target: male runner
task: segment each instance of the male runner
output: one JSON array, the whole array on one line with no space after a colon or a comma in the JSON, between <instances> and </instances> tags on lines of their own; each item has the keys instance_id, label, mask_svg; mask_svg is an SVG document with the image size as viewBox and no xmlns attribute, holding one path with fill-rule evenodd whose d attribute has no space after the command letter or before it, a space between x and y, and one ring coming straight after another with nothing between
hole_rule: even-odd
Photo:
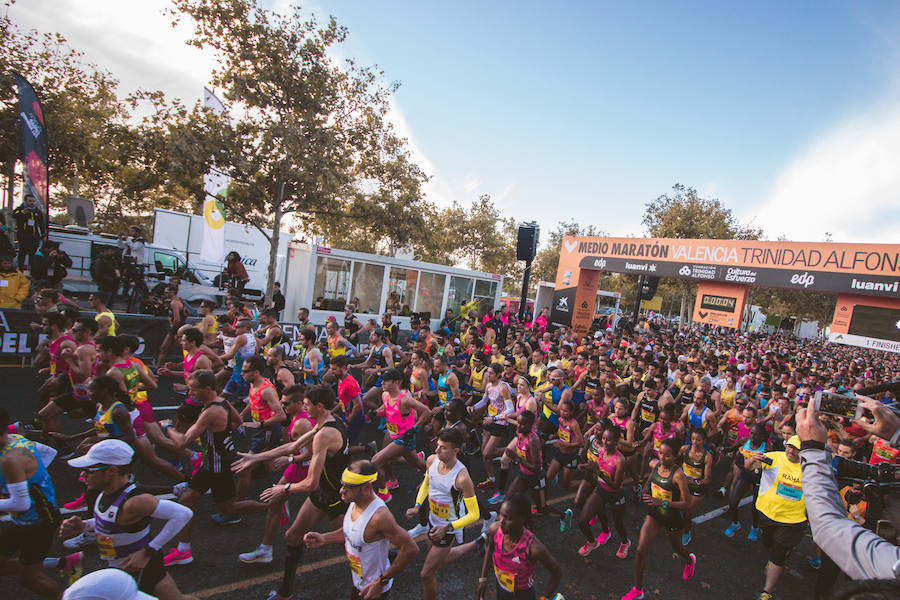
<instances>
[{"instance_id":1,"label":"male runner","mask_svg":"<svg viewBox=\"0 0 900 600\"><path fill-rule=\"evenodd\" d=\"M316 334L313 329L309 328L300 331L301 341L304 351L302 366L303 382L308 386L316 385L322 382L323 367L324 363L322 355L316 345Z\"/></svg>"},{"instance_id":2,"label":"male runner","mask_svg":"<svg viewBox=\"0 0 900 600\"><path fill-rule=\"evenodd\" d=\"M326 544L344 543L354 588L350 599L386 600L396 575L412 562L418 552L418 547L409 534L400 527L382 500L375 495L373 487L378 475L376 466L368 461L356 461L342 473L340 491L343 502L349 504L342 527L326 534L314 532L306 533L303 539L307 547L316 548ZM387 556L392 545L400 550L391 562Z\"/></svg>"},{"instance_id":3,"label":"male runner","mask_svg":"<svg viewBox=\"0 0 900 600\"><path fill-rule=\"evenodd\" d=\"M132 465L135 451L122 440L108 439L97 443L83 456L68 461L71 466L82 470L88 489L99 493L93 508L93 518L86 521L77 516L66 518L60 528L60 536L66 539L79 535L87 529L95 532L101 557L111 566L132 573L137 582L139 590L163 600L180 600L182 596L171 576L165 571L161 548L177 534L192 517L192 510L180 504L145 493L133 482ZM151 538L150 525L152 519L162 520L164 524L158 534Z\"/></svg>"},{"instance_id":4,"label":"male runner","mask_svg":"<svg viewBox=\"0 0 900 600\"><path fill-rule=\"evenodd\" d=\"M223 391L223 397L242 404L249 393L250 386L242 376L241 369L243 362L248 358L256 354L257 343L251 331L251 321L247 319L239 319L235 327L236 335L234 343L228 352L218 357L224 362L234 359L234 369Z\"/></svg>"},{"instance_id":5,"label":"male runner","mask_svg":"<svg viewBox=\"0 0 900 600\"><path fill-rule=\"evenodd\" d=\"M428 535L429 551L420 574L423 587L423 597L427 600L437 599L437 584L436 575L438 570L461 557L468 549L452 548L454 537L460 544L462 540L462 530L465 526L478 520L480 513L474 485L466 467L457 458L464 438L458 429L443 429L439 434L435 453L428 458L425 477L419 489L415 506L407 510L407 518L418 519L420 507L427 499L429 506L429 523L431 527ZM462 495L466 511L463 515L459 515L458 498Z\"/></svg>"}]
</instances>

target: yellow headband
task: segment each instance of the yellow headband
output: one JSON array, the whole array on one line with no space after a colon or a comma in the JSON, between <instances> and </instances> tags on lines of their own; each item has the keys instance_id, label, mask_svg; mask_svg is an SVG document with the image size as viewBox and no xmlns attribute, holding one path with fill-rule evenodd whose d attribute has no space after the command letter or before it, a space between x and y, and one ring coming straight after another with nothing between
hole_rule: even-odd
<instances>
[{"instance_id":1,"label":"yellow headband","mask_svg":"<svg viewBox=\"0 0 900 600\"><path fill-rule=\"evenodd\" d=\"M362 485L368 483L377 481L378 476L377 472L370 475L364 475L353 472L347 467L342 474L341 479L343 483L354 486Z\"/></svg>"}]
</instances>

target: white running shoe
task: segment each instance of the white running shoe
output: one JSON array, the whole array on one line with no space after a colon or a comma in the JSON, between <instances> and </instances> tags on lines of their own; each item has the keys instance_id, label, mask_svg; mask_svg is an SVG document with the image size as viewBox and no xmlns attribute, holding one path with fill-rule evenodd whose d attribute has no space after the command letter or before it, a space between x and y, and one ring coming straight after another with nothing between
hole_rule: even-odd
<instances>
[{"instance_id":1,"label":"white running shoe","mask_svg":"<svg viewBox=\"0 0 900 600\"><path fill-rule=\"evenodd\" d=\"M273 560L273 554L271 549L265 549L258 547L251 552L239 554L239 560L244 563L271 563Z\"/></svg>"},{"instance_id":2,"label":"white running shoe","mask_svg":"<svg viewBox=\"0 0 900 600\"><path fill-rule=\"evenodd\" d=\"M421 535L427 534L430 530L430 525L423 525L419 524L412 528L407 531L410 536L414 539Z\"/></svg>"},{"instance_id":3,"label":"white running shoe","mask_svg":"<svg viewBox=\"0 0 900 600\"><path fill-rule=\"evenodd\" d=\"M68 550L77 551L87 547L92 544L96 543L96 537L94 531L85 531L80 534L63 542L64 548Z\"/></svg>"}]
</instances>

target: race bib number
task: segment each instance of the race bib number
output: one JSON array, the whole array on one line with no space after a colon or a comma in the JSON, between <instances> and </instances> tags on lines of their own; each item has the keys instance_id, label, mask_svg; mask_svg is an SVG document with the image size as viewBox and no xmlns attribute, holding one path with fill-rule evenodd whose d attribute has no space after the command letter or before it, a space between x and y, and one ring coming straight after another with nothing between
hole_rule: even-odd
<instances>
[{"instance_id":1,"label":"race bib number","mask_svg":"<svg viewBox=\"0 0 900 600\"><path fill-rule=\"evenodd\" d=\"M682 467L684 472L687 476L697 480L702 479L702 471L697 467L688 463L684 463Z\"/></svg>"},{"instance_id":2,"label":"race bib number","mask_svg":"<svg viewBox=\"0 0 900 600\"><path fill-rule=\"evenodd\" d=\"M655 452L658 452L661 446L661 439L654 437L653 440L653 445L652 447Z\"/></svg>"},{"instance_id":3,"label":"race bib number","mask_svg":"<svg viewBox=\"0 0 900 600\"><path fill-rule=\"evenodd\" d=\"M517 455L519 459L523 461L527 459L527 455L525 450L517 446L516 451Z\"/></svg>"},{"instance_id":4,"label":"race bib number","mask_svg":"<svg viewBox=\"0 0 900 600\"><path fill-rule=\"evenodd\" d=\"M651 481L651 497L662 500L671 502L672 498L672 491L664 489L655 483Z\"/></svg>"},{"instance_id":5,"label":"race bib number","mask_svg":"<svg viewBox=\"0 0 900 600\"><path fill-rule=\"evenodd\" d=\"M447 402L447 392L445 391L439 391L438 394L438 398L441 405L446 404Z\"/></svg>"},{"instance_id":6,"label":"race bib number","mask_svg":"<svg viewBox=\"0 0 900 600\"><path fill-rule=\"evenodd\" d=\"M96 533L96 539L99 552L102 558L109 560L116 559L116 554L112 537L98 533Z\"/></svg>"},{"instance_id":7,"label":"race bib number","mask_svg":"<svg viewBox=\"0 0 900 600\"><path fill-rule=\"evenodd\" d=\"M357 576L362 577L361 561L359 557L351 554L347 553L348 562L352 573L356 574Z\"/></svg>"},{"instance_id":8,"label":"race bib number","mask_svg":"<svg viewBox=\"0 0 900 600\"><path fill-rule=\"evenodd\" d=\"M568 430L564 428L560 428L558 431L558 436L560 440L566 443L571 442L571 435Z\"/></svg>"},{"instance_id":9,"label":"race bib number","mask_svg":"<svg viewBox=\"0 0 900 600\"><path fill-rule=\"evenodd\" d=\"M641 411L641 419L646 422L651 423L655 422L655 412L642 408Z\"/></svg>"},{"instance_id":10,"label":"race bib number","mask_svg":"<svg viewBox=\"0 0 900 600\"><path fill-rule=\"evenodd\" d=\"M429 497L429 502L430 506L431 514L440 519L448 520L449 516L449 504L437 501Z\"/></svg>"},{"instance_id":11,"label":"race bib number","mask_svg":"<svg viewBox=\"0 0 900 600\"><path fill-rule=\"evenodd\" d=\"M500 587L509 592L515 592L515 574L501 569L495 564L494 567L495 576Z\"/></svg>"},{"instance_id":12,"label":"race bib number","mask_svg":"<svg viewBox=\"0 0 900 600\"><path fill-rule=\"evenodd\" d=\"M499 413L498 409L493 406L494 405L489 405L488 408L488 412L490 416L497 416Z\"/></svg>"},{"instance_id":13,"label":"race bib number","mask_svg":"<svg viewBox=\"0 0 900 600\"><path fill-rule=\"evenodd\" d=\"M397 435L399 431L397 424L396 424L389 421L387 422L386 423L386 428L388 432L392 434Z\"/></svg>"},{"instance_id":14,"label":"race bib number","mask_svg":"<svg viewBox=\"0 0 900 600\"><path fill-rule=\"evenodd\" d=\"M803 491L801 486L781 480L777 483L776 493L778 496L791 501L798 501L802 500Z\"/></svg>"}]
</instances>

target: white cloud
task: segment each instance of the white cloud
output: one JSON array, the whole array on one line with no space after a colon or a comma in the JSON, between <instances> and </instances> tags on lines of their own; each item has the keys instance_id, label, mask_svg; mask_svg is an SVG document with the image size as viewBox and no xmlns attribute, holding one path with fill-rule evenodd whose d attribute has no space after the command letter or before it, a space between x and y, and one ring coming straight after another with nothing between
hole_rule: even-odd
<instances>
[{"instance_id":1,"label":"white cloud","mask_svg":"<svg viewBox=\"0 0 900 600\"><path fill-rule=\"evenodd\" d=\"M471 173L467 173L464 180L463 185L463 189L467 195L471 194L481 186L481 181Z\"/></svg>"},{"instance_id":2,"label":"white cloud","mask_svg":"<svg viewBox=\"0 0 900 600\"><path fill-rule=\"evenodd\" d=\"M125 0L102 2L87 2L75 0L29 0L12 5L10 14L14 22L24 29L35 29L42 33L58 32L64 35L72 47L84 52L85 60L111 72L120 80L119 94L124 95L138 89L161 90L171 97L179 98L189 105L201 97L203 85L207 85L214 62L211 54L185 44L192 32L189 21L172 28L171 19L161 12L169 3L155 1Z\"/></svg>"},{"instance_id":3,"label":"white cloud","mask_svg":"<svg viewBox=\"0 0 900 600\"><path fill-rule=\"evenodd\" d=\"M823 241L829 232L835 242L866 242L897 243L897 227L900 222L900 171L895 163L900 152L900 104L880 108L842 122L815 140L781 171L765 199L758 208L748 210L744 220L753 219L771 240L781 236L797 241Z\"/></svg>"}]
</instances>

